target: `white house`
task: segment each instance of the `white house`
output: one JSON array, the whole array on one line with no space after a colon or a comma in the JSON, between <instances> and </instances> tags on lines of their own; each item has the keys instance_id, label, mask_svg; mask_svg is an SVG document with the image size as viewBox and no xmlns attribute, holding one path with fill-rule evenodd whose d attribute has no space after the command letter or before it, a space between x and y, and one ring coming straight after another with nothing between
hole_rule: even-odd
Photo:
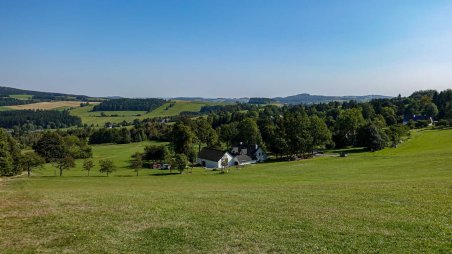
<instances>
[{"instance_id":1,"label":"white house","mask_svg":"<svg viewBox=\"0 0 452 254\"><path fill-rule=\"evenodd\" d=\"M231 151L231 155L233 155L235 159L235 165L242 165L255 163L260 162L267 160L267 153L260 147L256 144L252 145L246 145L242 143L232 147Z\"/></svg>"},{"instance_id":2,"label":"white house","mask_svg":"<svg viewBox=\"0 0 452 254\"><path fill-rule=\"evenodd\" d=\"M226 160L227 158L228 166L233 166L234 164L234 158L230 153L219 150L208 148L204 148L199 152L197 162L201 165L206 168L222 168L222 162Z\"/></svg>"}]
</instances>

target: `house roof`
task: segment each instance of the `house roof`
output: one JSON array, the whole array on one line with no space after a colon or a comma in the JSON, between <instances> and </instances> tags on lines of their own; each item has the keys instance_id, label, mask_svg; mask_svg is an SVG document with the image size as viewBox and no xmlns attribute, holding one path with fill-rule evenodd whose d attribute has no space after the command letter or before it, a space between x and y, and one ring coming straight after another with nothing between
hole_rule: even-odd
<instances>
[{"instance_id":1,"label":"house roof","mask_svg":"<svg viewBox=\"0 0 452 254\"><path fill-rule=\"evenodd\" d=\"M235 156L238 155L246 155L250 157L251 158L256 159L256 153L259 149L260 147L256 144L251 145L241 144L237 144L239 145L234 145L232 149L231 150L231 154Z\"/></svg>"},{"instance_id":2,"label":"house roof","mask_svg":"<svg viewBox=\"0 0 452 254\"><path fill-rule=\"evenodd\" d=\"M250 157L246 155L239 155L235 157L238 162L240 163L249 162L247 161L251 161L254 160Z\"/></svg>"},{"instance_id":3,"label":"house roof","mask_svg":"<svg viewBox=\"0 0 452 254\"><path fill-rule=\"evenodd\" d=\"M226 152L220 150L209 148L204 148L199 152L198 157L198 158L213 161L217 161L221 160L226 153Z\"/></svg>"},{"instance_id":4,"label":"house roof","mask_svg":"<svg viewBox=\"0 0 452 254\"><path fill-rule=\"evenodd\" d=\"M409 115L411 116L406 116L404 117L404 121L408 121L410 120L417 121L424 120L428 120L432 121L432 118L428 116L422 115L411 115L413 116Z\"/></svg>"}]
</instances>

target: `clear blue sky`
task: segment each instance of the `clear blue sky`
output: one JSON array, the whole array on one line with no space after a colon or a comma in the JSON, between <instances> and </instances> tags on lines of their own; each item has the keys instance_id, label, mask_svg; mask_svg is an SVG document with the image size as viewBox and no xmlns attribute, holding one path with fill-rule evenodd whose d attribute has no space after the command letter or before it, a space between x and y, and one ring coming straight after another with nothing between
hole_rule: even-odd
<instances>
[{"instance_id":1,"label":"clear blue sky","mask_svg":"<svg viewBox=\"0 0 452 254\"><path fill-rule=\"evenodd\" d=\"M452 87L452 2L427 0L373 1L285 1L247 0L165 1L63 0L48 1L42 0L0 0L0 85L31 89L93 95L117 95L135 97L203 96L208 97L282 96L304 93L331 95L397 94L408 95L414 90L431 88L440 90Z\"/></svg>"}]
</instances>

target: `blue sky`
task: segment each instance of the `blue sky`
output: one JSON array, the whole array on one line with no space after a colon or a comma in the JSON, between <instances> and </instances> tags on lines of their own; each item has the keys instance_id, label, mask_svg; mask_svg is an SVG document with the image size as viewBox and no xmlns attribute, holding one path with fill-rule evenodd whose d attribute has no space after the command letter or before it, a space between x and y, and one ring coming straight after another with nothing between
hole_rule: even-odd
<instances>
[{"instance_id":1,"label":"blue sky","mask_svg":"<svg viewBox=\"0 0 452 254\"><path fill-rule=\"evenodd\" d=\"M84 94L95 96L116 95L135 97L201 96L210 97L283 96L304 93L331 95L362 95L366 94L405 95L420 89L441 89L452 88L452 1L384 1L288 1L245 0L171 1L60 0L56 1L34 0L0 0L0 85L39 90Z\"/></svg>"}]
</instances>

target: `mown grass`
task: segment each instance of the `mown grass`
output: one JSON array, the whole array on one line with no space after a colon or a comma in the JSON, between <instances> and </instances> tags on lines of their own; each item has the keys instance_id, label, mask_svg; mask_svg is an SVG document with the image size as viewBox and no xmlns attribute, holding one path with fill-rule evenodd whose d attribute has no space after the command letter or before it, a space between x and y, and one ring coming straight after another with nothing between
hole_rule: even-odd
<instances>
[{"instance_id":1,"label":"mown grass","mask_svg":"<svg viewBox=\"0 0 452 254\"><path fill-rule=\"evenodd\" d=\"M184 111L199 112L202 106L211 105L217 105L220 103L215 103L192 101L181 101L177 100L173 107L169 108L169 102L154 110L150 112L142 111L103 111L106 116L101 118L101 111L92 112L93 106L89 106L80 108L75 108L70 111L72 115L78 116L82 118L82 122L90 125L92 124L102 126L108 122L115 123L119 123L124 121L131 122L136 119L144 119L157 117L174 116L178 115Z\"/></svg>"},{"instance_id":2,"label":"mown grass","mask_svg":"<svg viewBox=\"0 0 452 254\"><path fill-rule=\"evenodd\" d=\"M29 252L106 253L238 253L412 253L449 253L451 248L452 200L450 194L452 186L452 130L426 130L414 134L413 138L396 149L388 149L373 153L354 153L345 158L327 157L295 162L266 163L233 170L226 174L196 168L192 174L172 175L160 175L163 171L146 170L137 178L130 169L124 167L109 177L84 177L85 173L78 169L65 172L64 177L53 177L53 169L47 168L30 178L22 177L2 181L0 196L0 249L5 253ZM142 144L95 146L95 158L109 156L125 164L130 154L142 148Z\"/></svg>"}]
</instances>

